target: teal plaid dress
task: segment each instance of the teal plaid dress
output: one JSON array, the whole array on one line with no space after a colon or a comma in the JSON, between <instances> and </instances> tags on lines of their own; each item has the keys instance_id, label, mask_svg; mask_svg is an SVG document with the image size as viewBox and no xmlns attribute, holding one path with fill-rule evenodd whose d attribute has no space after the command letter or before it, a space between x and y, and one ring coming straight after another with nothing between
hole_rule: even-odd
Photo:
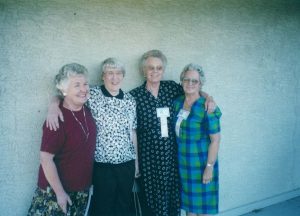
<instances>
[{"instance_id":1,"label":"teal plaid dress","mask_svg":"<svg viewBox=\"0 0 300 216\"><path fill-rule=\"evenodd\" d=\"M189 115L186 120L183 120L180 125L179 137L177 137L178 149L178 156L181 185L181 208L189 212L200 214L214 214L218 213L219 188L218 169L218 161L214 164L213 179L209 184L203 184L202 179L203 173L206 166L208 154L208 149L210 142L209 134L214 134L220 132L220 124L219 120L221 116L221 112L218 107L212 114L207 114L204 107L205 99L201 97L193 104ZM176 116L182 108L183 106L185 97L181 96L175 100L174 104ZM175 124L178 118L176 117Z\"/></svg>"}]
</instances>

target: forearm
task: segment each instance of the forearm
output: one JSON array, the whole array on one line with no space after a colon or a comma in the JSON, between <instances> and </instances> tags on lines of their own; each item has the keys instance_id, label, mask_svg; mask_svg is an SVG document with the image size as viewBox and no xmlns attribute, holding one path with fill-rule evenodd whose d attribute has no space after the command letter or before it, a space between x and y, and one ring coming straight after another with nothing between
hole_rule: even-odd
<instances>
[{"instance_id":1,"label":"forearm","mask_svg":"<svg viewBox=\"0 0 300 216\"><path fill-rule=\"evenodd\" d=\"M53 106L57 106L58 107L60 103L61 99L57 94L56 96L54 96L50 99L49 106L49 107Z\"/></svg>"},{"instance_id":2,"label":"forearm","mask_svg":"<svg viewBox=\"0 0 300 216\"><path fill-rule=\"evenodd\" d=\"M212 164L214 164L217 158L219 147L219 143L213 142L215 143L210 143L208 154L208 156L207 163Z\"/></svg>"},{"instance_id":3,"label":"forearm","mask_svg":"<svg viewBox=\"0 0 300 216\"><path fill-rule=\"evenodd\" d=\"M53 160L54 159L48 156L50 155L46 155L41 152L41 164L46 178L51 187L54 191L56 195L59 194L65 193L64 189L59 178L56 166ZM48 154L47 152L46 154Z\"/></svg>"},{"instance_id":4,"label":"forearm","mask_svg":"<svg viewBox=\"0 0 300 216\"><path fill-rule=\"evenodd\" d=\"M136 161L138 161L138 148L137 137L136 130L133 130L132 133L132 140L134 147L136 155Z\"/></svg>"},{"instance_id":5,"label":"forearm","mask_svg":"<svg viewBox=\"0 0 300 216\"><path fill-rule=\"evenodd\" d=\"M219 148L220 144L220 134L218 133L219 134L210 135L211 142L209 146L208 152L208 156L207 163L212 164L212 165L216 162L218 155Z\"/></svg>"}]
</instances>

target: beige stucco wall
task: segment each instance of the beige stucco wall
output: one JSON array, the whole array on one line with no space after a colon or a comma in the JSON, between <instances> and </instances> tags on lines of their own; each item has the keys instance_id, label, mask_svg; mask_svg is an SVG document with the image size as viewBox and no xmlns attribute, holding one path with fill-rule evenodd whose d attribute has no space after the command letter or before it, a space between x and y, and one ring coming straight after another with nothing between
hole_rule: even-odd
<instances>
[{"instance_id":1,"label":"beige stucco wall","mask_svg":"<svg viewBox=\"0 0 300 216\"><path fill-rule=\"evenodd\" d=\"M120 1L80 0L64 1L28 0L24 1L0 0L0 151L1 155L0 170L0 215L25 215L30 203L37 179L38 159L41 134L41 127L45 117L49 95L53 94L52 79L62 65L71 62L81 63L89 69L92 84L98 83L98 66L104 58L115 56L126 63L127 73L123 89L128 90L141 84L143 78L137 74L137 58L144 52L153 48L162 50L168 56L169 64L164 78L178 81L179 74L184 65L190 62L200 63L206 71L207 83L204 90L213 95L223 112L222 123L222 140L220 152L220 209L223 215L234 215L289 198L300 194L300 122L298 112L300 108L300 2L296 0L248 0L244 1L224 0L172 0L124 0Z\"/></svg>"}]
</instances>

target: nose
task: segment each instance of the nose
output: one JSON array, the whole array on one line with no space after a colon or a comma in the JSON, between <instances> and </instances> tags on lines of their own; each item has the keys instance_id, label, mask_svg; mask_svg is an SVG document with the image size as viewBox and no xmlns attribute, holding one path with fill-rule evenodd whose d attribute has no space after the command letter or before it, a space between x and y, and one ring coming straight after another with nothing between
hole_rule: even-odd
<instances>
[{"instance_id":1,"label":"nose","mask_svg":"<svg viewBox=\"0 0 300 216\"><path fill-rule=\"evenodd\" d=\"M81 92L87 93L89 90L89 86L87 85L82 85L80 89Z\"/></svg>"}]
</instances>

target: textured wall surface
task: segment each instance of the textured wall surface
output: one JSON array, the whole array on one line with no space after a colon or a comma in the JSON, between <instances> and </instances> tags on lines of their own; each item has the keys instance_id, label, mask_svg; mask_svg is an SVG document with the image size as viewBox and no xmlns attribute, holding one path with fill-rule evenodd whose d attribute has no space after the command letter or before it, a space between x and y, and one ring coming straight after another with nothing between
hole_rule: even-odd
<instances>
[{"instance_id":1,"label":"textured wall surface","mask_svg":"<svg viewBox=\"0 0 300 216\"><path fill-rule=\"evenodd\" d=\"M185 64L192 62L200 63L206 71L207 82L203 89L213 96L223 111L222 124L222 139L219 157L221 169L220 184L220 211L229 215L237 215L238 210L245 211L245 206L259 207L267 200L271 203L278 197L300 194L300 122L299 118L300 102L300 2L296 0L247 0L243 1L225 0L172 0L123 0L117 1L77 0L64 1L28 0L24 1L0 0L0 150L1 154L0 171L0 215L18 216L25 215L31 201L37 178L41 129L45 117L49 96L53 94L53 86L52 79L62 65L71 62L81 63L89 69L92 84L98 83L98 66L104 58L114 56L126 63L127 74L124 81L124 90L128 90L142 83L142 77L138 75L137 60L142 53L153 48L160 49L167 55L169 62L165 79L179 80L179 74Z\"/></svg>"}]
</instances>

